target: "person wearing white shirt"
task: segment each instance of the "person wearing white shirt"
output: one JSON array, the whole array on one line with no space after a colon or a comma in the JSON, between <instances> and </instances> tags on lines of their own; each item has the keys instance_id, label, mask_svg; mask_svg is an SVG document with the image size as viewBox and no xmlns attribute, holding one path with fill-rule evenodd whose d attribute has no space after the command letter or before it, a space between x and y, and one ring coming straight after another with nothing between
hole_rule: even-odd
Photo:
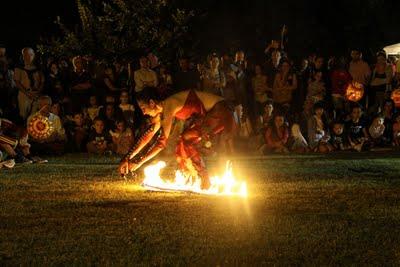
<instances>
[{"instance_id":1,"label":"person wearing white shirt","mask_svg":"<svg viewBox=\"0 0 400 267\"><path fill-rule=\"evenodd\" d=\"M158 80L156 72L150 69L150 67L149 60L145 57L141 57L139 63L140 61L140 69L135 71L134 74L135 88L135 92L140 92L146 87L157 87L158 85Z\"/></svg>"}]
</instances>

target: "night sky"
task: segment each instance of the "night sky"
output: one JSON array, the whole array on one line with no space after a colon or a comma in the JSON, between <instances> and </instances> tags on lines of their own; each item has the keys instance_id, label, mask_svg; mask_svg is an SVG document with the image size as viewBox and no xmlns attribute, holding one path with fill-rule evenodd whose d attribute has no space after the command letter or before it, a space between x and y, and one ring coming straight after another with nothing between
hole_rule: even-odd
<instances>
[{"instance_id":1,"label":"night sky","mask_svg":"<svg viewBox=\"0 0 400 267\"><path fill-rule=\"evenodd\" d=\"M261 51L270 39L278 36L280 27L286 23L289 27L290 49L298 53L304 53L314 51L333 54L347 53L350 48L355 46L363 48L367 52L375 51L385 45L400 42L400 0L373 0L299 1L253 1L219 0L188 1L180 0L179 5L194 9L198 15L194 20L192 30L193 40L197 41L200 54L210 50L222 51L231 48L243 48L250 51ZM50 1L7 1L7 4L2 12L1 21L1 34L0 41L8 46L9 50L18 49L26 45L34 46L40 36L49 36L57 33L54 23L56 16L60 16L68 26L78 22L77 12L74 0Z\"/></svg>"}]
</instances>

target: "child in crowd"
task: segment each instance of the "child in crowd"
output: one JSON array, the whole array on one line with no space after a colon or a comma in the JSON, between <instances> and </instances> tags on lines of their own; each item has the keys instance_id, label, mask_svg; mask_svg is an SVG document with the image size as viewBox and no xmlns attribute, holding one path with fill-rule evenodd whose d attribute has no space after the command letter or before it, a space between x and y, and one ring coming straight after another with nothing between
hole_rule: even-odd
<instances>
[{"instance_id":1,"label":"child in crowd","mask_svg":"<svg viewBox=\"0 0 400 267\"><path fill-rule=\"evenodd\" d=\"M97 96L93 95L89 97L89 106L86 111L89 119L90 119L90 122L93 122L94 119L99 116L100 109L103 107L98 105L98 100Z\"/></svg>"},{"instance_id":2,"label":"child in crowd","mask_svg":"<svg viewBox=\"0 0 400 267\"><path fill-rule=\"evenodd\" d=\"M92 131L89 135L87 146L87 151L90 153L96 154L100 154L101 155L111 151L112 141L111 142L111 137L107 131L105 131L105 125L102 119L98 117L94 119L92 128L93 127Z\"/></svg>"},{"instance_id":3,"label":"child in crowd","mask_svg":"<svg viewBox=\"0 0 400 267\"><path fill-rule=\"evenodd\" d=\"M375 117L372 123L369 128L369 131L368 131L371 138L372 145L377 146L384 146L386 142L385 141L384 133L385 131L384 118L381 116L379 115Z\"/></svg>"},{"instance_id":4,"label":"child in crowd","mask_svg":"<svg viewBox=\"0 0 400 267\"><path fill-rule=\"evenodd\" d=\"M301 132L299 124L293 124L291 130L291 134L289 143L290 151L297 153L304 153L308 151L308 144Z\"/></svg>"},{"instance_id":5,"label":"child in crowd","mask_svg":"<svg viewBox=\"0 0 400 267\"><path fill-rule=\"evenodd\" d=\"M104 122L106 131L114 130L115 129L115 125L116 119L117 118L114 104L110 103L107 103L105 106L104 113L103 113L100 115L102 118Z\"/></svg>"},{"instance_id":6,"label":"child in crowd","mask_svg":"<svg viewBox=\"0 0 400 267\"><path fill-rule=\"evenodd\" d=\"M308 138L310 147L312 151L317 152L325 153L329 152L333 149L329 143L330 138L328 122L325 114L323 102L319 102L314 105L314 112L313 116L308 119Z\"/></svg>"},{"instance_id":7,"label":"child in crowd","mask_svg":"<svg viewBox=\"0 0 400 267\"><path fill-rule=\"evenodd\" d=\"M127 91L122 91L120 97L120 103L119 108L121 109L122 113L123 116L126 122L127 126L128 127L132 128L134 123L134 116L135 110L134 105L129 102L129 95Z\"/></svg>"},{"instance_id":8,"label":"child in crowd","mask_svg":"<svg viewBox=\"0 0 400 267\"><path fill-rule=\"evenodd\" d=\"M287 125L286 125L284 116L279 114L275 114L273 121L269 127L267 129L265 135L265 145L264 152L275 152L277 153L288 152L287 146L289 135L289 130Z\"/></svg>"},{"instance_id":9,"label":"child in crowd","mask_svg":"<svg viewBox=\"0 0 400 267\"><path fill-rule=\"evenodd\" d=\"M394 116L393 131L393 145L396 146L400 146L400 113L398 113Z\"/></svg>"},{"instance_id":10,"label":"child in crowd","mask_svg":"<svg viewBox=\"0 0 400 267\"><path fill-rule=\"evenodd\" d=\"M368 139L368 134L365 121L362 118L362 114L363 114L361 106L358 104L354 104L351 108L350 119L345 125L345 129L347 133L347 137L351 148L359 152L366 148L367 143Z\"/></svg>"},{"instance_id":11,"label":"child in crowd","mask_svg":"<svg viewBox=\"0 0 400 267\"><path fill-rule=\"evenodd\" d=\"M79 111L80 112L75 112L73 115L73 119L71 124L67 126L67 130L68 140L70 145L67 147L73 152L84 152L86 149L85 145L87 141L89 132L89 130L85 122L84 114L83 113Z\"/></svg>"},{"instance_id":12,"label":"child in crowd","mask_svg":"<svg viewBox=\"0 0 400 267\"><path fill-rule=\"evenodd\" d=\"M346 135L344 132L344 123L340 121L336 121L332 123L331 132L331 136L330 143L334 151L343 151L349 149L348 141L347 140Z\"/></svg>"},{"instance_id":13,"label":"child in crowd","mask_svg":"<svg viewBox=\"0 0 400 267\"><path fill-rule=\"evenodd\" d=\"M130 128L126 127L126 122L122 119L118 119L116 122L116 128L114 132L110 130L110 135L112 136L113 148L113 152L121 156L126 155L133 144L134 140L134 136L132 131Z\"/></svg>"}]
</instances>

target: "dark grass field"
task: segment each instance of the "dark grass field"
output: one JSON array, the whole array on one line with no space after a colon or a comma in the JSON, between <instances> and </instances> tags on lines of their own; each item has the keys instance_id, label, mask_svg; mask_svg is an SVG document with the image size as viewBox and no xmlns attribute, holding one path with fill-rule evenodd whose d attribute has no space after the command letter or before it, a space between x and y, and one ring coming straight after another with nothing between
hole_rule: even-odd
<instances>
[{"instance_id":1,"label":"dark grass field","mask_svg":"<svg viewBox=\"0 0 400 267\"><path fill-rule=\"evenodd\" d=\"M234 166L247 180L250 193L247 199L227 197L204 196L192 194L146 192L134 181L125 182L118 177L116 170L117 158L87 158L81 155L50 159L48 164L41 165L19 166L9 171L0 170L0 266L31 265L39 266L60 265L129 265L133 266L164 265L240 266L281 265L400 265L400 154L358 154L274 156L266 158L234 158ZM211 167L216 166L216 162L210 162Z\"/></svg>"}]
</instances>

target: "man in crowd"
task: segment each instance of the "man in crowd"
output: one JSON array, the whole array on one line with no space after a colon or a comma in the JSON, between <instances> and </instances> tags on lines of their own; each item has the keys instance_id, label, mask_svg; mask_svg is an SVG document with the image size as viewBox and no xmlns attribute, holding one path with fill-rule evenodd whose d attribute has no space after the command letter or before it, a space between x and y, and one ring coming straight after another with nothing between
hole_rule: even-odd
<instances>
[{"instance_id":1,"label":"man in crowd","mask_svg":"<svg viewBox=\"0 0 400 267\"><path fill-rule=\"evenodd\" d=\"M51 131L52 131L51 135L45 139L33 139L31 143L32 147L32 151L38 154L40 153L45 154L54 154L59 155L63 153L65 148L66 139L66 135L65 130L61 122L60 117L50 112L52 103L51 97L47 96L41 96L38 100L39 107L39 111L28 118L28 128L30 123L35 116L41 115L47 118L52 127Z\"/></svg>"},{"instance_id":2,"label":"man in crowd","mask_svg":"<svg viewBox=\"0 0 400 267\"><path fill-rule=\"evenodd\" d=\"M25 120L31 113L36 111L38 102L37 101L43 89L44 85L44 76L41 70L37 68L34 64L35 53L32 48L27 47L22 50L22 54L24 65L23 67L17 67L15 70L15 74L14 78L17 90L19 90L18 95L19 115Z\"/></svg>"},{"instance_id":3,"label":"man in crowd","mask_svg":"<svg viewBox=\"0 0 400 267\"><path fill-rule=\"evenodd\" d=\"M190 69L189 60L185 57L181 57L179 60L179 65L180 69L179 70L175 75L174 79L175 83L175 91L177 92L190 89L199 89L200 87L200 77L198 72L194 70Z\"/></svg>"},{"instance_id":4,"label":"man in crowd","mask_svg":"<svg viewBox=\"0 0 400 267\"><path fill-rule=\"evenodd\" d=\"M150 64L148 58L144 57L141 57L139 61L140 65L140 69L135 71L134 74L135 88L135 92L140 92L146 87L157 87L158 85L158 80L156 72L150 69Z\"/></svg>"},{"instance_id":5,"label":"man in crowd","mask_svg":"<svg viewBox=\"0 0 400 267\"><path fill-rule=\"evenodd\" d=\"M353 81L358 82L364 85L364 86L368 84L369 83L369 79L371 75L371 71L369 65L362 59L362 55L361 51L355 49L351 51L351 56L352 60L350 61L349 68L349 72L353 79Z\"/></svg>"}]
</instances>

